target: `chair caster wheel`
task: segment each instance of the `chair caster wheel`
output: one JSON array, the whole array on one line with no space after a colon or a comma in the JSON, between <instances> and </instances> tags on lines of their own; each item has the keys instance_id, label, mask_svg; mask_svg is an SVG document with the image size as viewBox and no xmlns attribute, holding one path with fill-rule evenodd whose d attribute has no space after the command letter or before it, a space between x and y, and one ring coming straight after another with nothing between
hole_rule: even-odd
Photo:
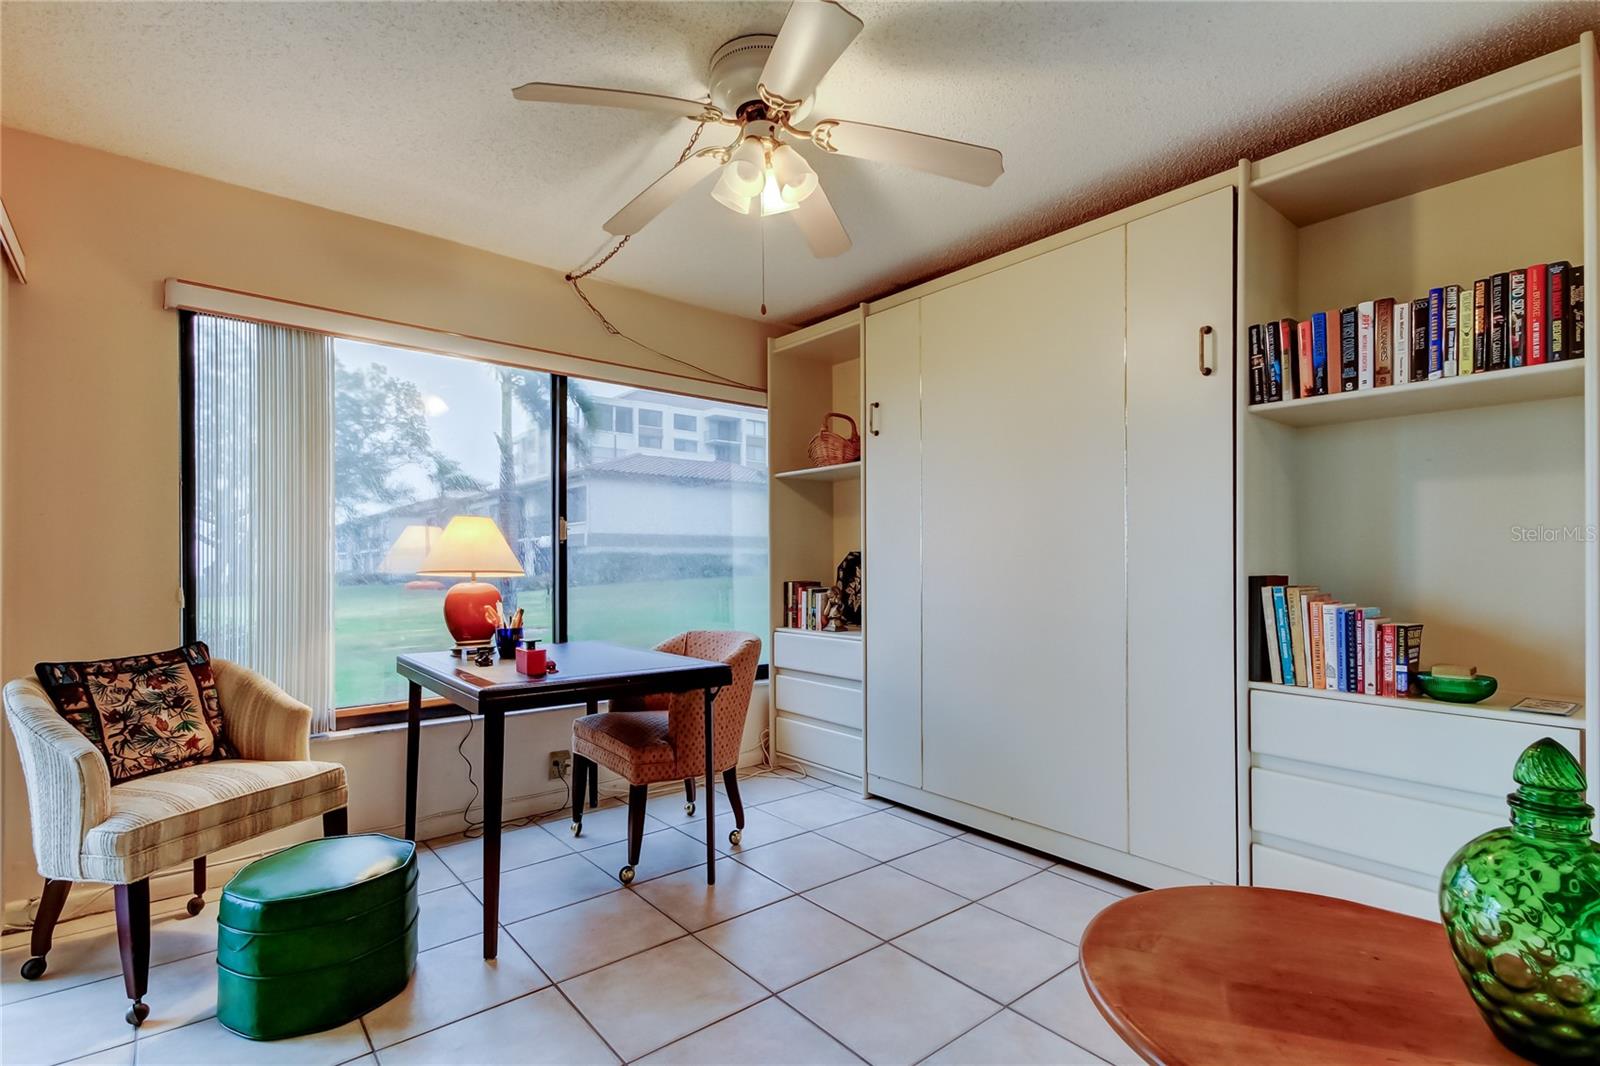
<instances>
[{"instance_id":1,"label":"chair caster wheel","mask_svg":"<svg viewBox=\"0 0 1600 1066\"><path fill-rule=\"evenodd\" d=\"M696 804L692 802L685 803L685 811L686 815L693 816L696 811Z\"/></svg>"},{"instance_id":2,"label":"chair caster wheel","mask_svg":"<svg viewBox=\"0 0 1600 1066\"><path fill-rule=\"evenodd\" d=\"M570 828L571 835L575 837L580 836L582 827L580 822L575 821L571 823Z\"/></svg>"},{"instance_id":3,"label":"chair caster wheel","mask_svg":"<svg viewBox=\"0 0 1600 1066\"><path fill-rule=\"evenodd\" d=\"M47 968L47 963L45 958L41 956L35 956L26 960L21 967L21 975L25 980L34 981L43 976Z\"/></svg>"},{"instance_id":4,"label":"chair caster wheel","mask_svg":"<svg viewBox=\"0 0 1600 1066\"><path fill-rule=\"evenodd\" d=\"M729 845L736 846L740 845L742 837L742 831L736 828L730 831L728 835Z\"/></svg>"},{"instance_id":5,"label":"chair caster wheel","mask_svg":"<svg viewBox=\"0 0 1600 1066\"><path fill-rule=\"evenodd\" d=\"M628 865L621 868L618 874L618 878L621 884L628 885L632 883L635 877L635 866Z\"/></svg>"},{"instance_id":6,"label":"chair caster wheel","mask_svg":"<svg viewBox=\"0 0 1600 1066\"><path fill-rule=\"evenodd\" d=\"M150 1007L141 1001L135 1001L126 1015L126 1021L135 1028L140 1027L149 1013Z\"/></svg>"},{"instance_id":7,"label":"chair caster wheel","mask_svg":"<svg viewBox=\"0 0 1600 1066\"><path fill-rule=\"evenodd\" d=\"M189 916L193 917L198 915L203 911L205 904L203 896L195 895L186 903L186 910Z\"/></svg>"}]
</instances>

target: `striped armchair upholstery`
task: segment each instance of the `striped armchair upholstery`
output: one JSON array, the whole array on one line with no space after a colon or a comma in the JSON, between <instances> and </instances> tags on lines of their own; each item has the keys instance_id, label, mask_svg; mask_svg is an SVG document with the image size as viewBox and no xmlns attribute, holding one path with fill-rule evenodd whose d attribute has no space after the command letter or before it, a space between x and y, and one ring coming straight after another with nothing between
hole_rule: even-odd
<instances>
[{"instance_id":1,"label":"striped armchair upholstery","mask_svg":"<svg viewBox=\"0 0 1600 1066\"><path fill-rule=\"evenodd\" d=\"M124 954L125 977L134 1007L128 1019L137 1026L148 1009L142 1002L148 960L149 876L178 863L194 863L193 914L203 906L205 855L317 815L324 815L324 831L343 832L348 789L343 765L309 759L310 710L261 676L226 661L212 660L228 737L241 757L188 766L113 785L103 755L56 710L42 686L33 679L10 681L3 691L5 713L18 748L28 796L32 837L38 869L45 881L33 934L33 951L22 973L31 980L43 974L54 927L73 882L105 882L117 886L118 922L144 925L143 960Z\"/></svg>"}]
</instances>

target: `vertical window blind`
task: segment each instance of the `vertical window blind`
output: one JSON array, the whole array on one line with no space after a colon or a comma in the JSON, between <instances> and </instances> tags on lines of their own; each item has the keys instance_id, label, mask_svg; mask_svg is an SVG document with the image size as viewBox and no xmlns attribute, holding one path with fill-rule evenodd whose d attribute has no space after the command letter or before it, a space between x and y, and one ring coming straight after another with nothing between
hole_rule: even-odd
<instances>
[{"instance_id":1,"label":"vertical window blind","mask_svg":"<svg viewBox=\"0 0 1600 1066\"><path fill-rule=\"evenodd\" d=\"M213 654L261 673L313 709L313 732L334 729L333 604L334 340L323 334L262 323L197 314L193 317L194 433L199 446L194 457L194 615L197 636L208 643Z\"/></svg>"}]
</instances>

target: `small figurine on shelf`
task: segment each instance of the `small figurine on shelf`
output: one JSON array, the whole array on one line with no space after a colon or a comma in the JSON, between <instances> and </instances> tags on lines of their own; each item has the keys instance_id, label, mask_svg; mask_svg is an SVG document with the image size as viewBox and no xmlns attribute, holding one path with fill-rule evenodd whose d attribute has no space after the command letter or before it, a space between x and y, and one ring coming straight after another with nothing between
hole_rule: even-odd
<instances>
[{"instance_id":1,"label":"small figurine on shelf","mask_svg":"<svg viewBox=\"0 0 1600 1066\"><path fill-rule=\"evenodd\" d=\"M837 630L861 626L863 592L861 551L851 551L844 556L837 568L836 580L829 598L829 623L826 628Z\"/></svg>"}]
</instances>

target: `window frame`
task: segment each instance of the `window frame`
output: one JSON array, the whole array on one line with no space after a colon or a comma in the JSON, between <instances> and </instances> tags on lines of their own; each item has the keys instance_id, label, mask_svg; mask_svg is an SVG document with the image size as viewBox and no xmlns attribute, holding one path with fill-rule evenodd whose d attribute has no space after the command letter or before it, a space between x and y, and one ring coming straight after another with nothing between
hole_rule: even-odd
<instances>
[{"instance_id":1,"label":"window frame","mask_svg":"<svg viewBox=\"0 0 1600 1066\"><path fill-rule=\"evenodd\" d=\"M197 525L194 468L197 456L195 433L194 319L198 312L181 308L178 312L179 332L180 437L180 574L182 590L180 628L184 644L197 639L197 609L198 564L194 541ZM567 643L569 614L568 503L568 426L569 374L539 370L550 375L551 435L550 461L552 570L551 579L552 643ZM400 700L334 708L336 727L341 731L405 722L408 705ZM422 721L455 717L468 713L445 699L429 697L422 702ZM638 408L626 407L631 425L637 427ZM758 665L757 680L768 679L768 665ZM373 342L407 350L408 345ZM430 352L443 356L452 353Z\"/></svg>"}]
</instances>

